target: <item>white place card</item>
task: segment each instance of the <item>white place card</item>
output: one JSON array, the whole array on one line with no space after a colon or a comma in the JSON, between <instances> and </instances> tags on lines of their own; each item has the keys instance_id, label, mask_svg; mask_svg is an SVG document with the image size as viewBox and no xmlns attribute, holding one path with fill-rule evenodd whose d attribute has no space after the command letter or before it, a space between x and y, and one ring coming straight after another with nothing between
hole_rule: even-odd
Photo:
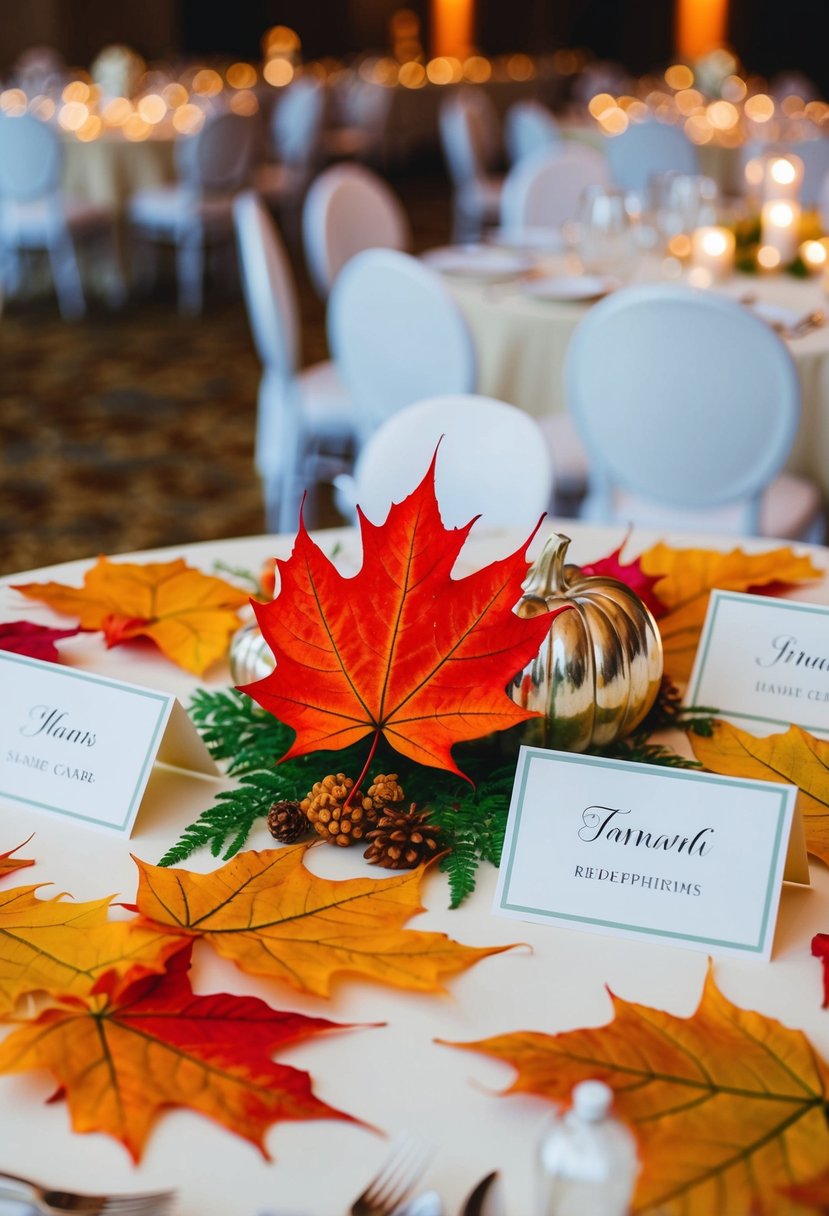
<instances>
[{"instance_id":1,"label":"white place card","mask_svg":"<svg viewBox=\"0 0 829 1216\"><path fill-rule=\"evenodd\" d=\"M764 723L785 729L793 723L814 735L829 737L829 608L825 606L715 589L712 593L685 699L687 704L713 706L721 718L747 724Z\"/></svg>"},{"instance_id":2,"label":"white place card","mask_svg":"<svg viewBox=\"0 0 829 1216\"><path fill-rule=\"evenodd\" d=\"M615 936L661 942L715 954L766 959L770 957L797 787L523 746L519 756L495 900L494 912L515 918Z\"/></svg>"},{"instance_id":3,"label":"white place card","mask_svg":"<svg viewBox=\"0 0 829 1216\"><path fill-rule=\"evenodd\" d=\"M181 704L172 695L9 652L0 652L0 803L9 801L130 836L153 765L156 761L215 777L219 771Z\"/></svg>"}]
</instances>

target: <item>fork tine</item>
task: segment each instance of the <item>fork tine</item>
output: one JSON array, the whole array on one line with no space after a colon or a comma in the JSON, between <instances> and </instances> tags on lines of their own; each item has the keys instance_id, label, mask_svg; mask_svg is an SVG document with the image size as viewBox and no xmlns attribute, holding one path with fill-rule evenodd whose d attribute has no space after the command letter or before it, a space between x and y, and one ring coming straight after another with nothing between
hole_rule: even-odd
<instances>
[{"instance_id":1,"label":"fork tine","mask_svg":"<svg viewBox=\"0 0 829 1216\"><path fill-rule=\"evenodd\" d=\"M368 1186L361 1197L366 1211L370 1210L378 1216L390 1216L404 1199L415 1183L419 1174L425 1165L429 1155L425 1148L410 1138L405 1138L393 1150L376 1177Z\"/></svg>"},{"instance_id":2,"label":"fork tine","mask_svg":"<svg viewBox=\"0 0 829 1216\"><path fill-rule=\"evenodd\" d=\"M172 1191L138 1193L131 1195L113 1195L108 1198L101 1210L102 1216L161 1216L168 1211L174 1196Z\"/></svg>"}]
</instances>

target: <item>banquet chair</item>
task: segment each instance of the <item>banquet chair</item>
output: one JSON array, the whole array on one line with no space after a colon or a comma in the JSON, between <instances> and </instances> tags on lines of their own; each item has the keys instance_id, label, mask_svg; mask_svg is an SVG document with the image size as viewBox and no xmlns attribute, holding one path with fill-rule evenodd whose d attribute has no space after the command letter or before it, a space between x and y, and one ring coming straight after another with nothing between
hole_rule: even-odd
<instances>
[{"instance_id":1,"label":"banquet chair","mask_svg":"<svg viewBox=\"0 0 829 1216\"><path fill-rule=\"evenodd\" d=\"M650 179L656 175L671 172L696 175L699 171L698 154L695 146L681 128L654 120L632 123L620 134L609 138L606 147L607 158L612 178L617 186L624 190L633 192L643 199L647 196Z\"/></svg>"},{"instance_id":2,"label":"banquet chair","mask_svg":"<svg viewBox=\"0 0 829 1216\"><path fill-rule=\"evenodd\" d=\"M500 220L503 229L515 232L531 228L547 228L560 229L563 225L576 219L584 190L590 186L609 186L610 180L606 160L600 152L585 145L571 143L563 147L543 148L523 158L510 169L505 178L501 195Z\"/></svg>"},{"instance_id":3,"label":"banquet chair","mask_svg":"<svg viewBox=\"0 0 829 1216\"><path fill-rule=\"evenodd\" d=\"M334 122L323 130L323 150L325 157L331 160L354 159L368 164L381 162L384 158L388 125L394 92L389 87L363 78L357 72L349 74L343 83L333 86Z\"/></svg>"},{"instance_id":4,"label":"banquet chair","mask_svg":"<svg viewBox=\"0 0 829 1216\"><path fill-rule=\"evenodd\" d=\"M128 217L133 238L148 244L169 243L175 248L178 286L178 306L182 313L196 315L202 310L205 260L208 247L222 244L233 248L233 196L248 183L253 163L256 129L252 118L225 111L208 118L197 134L177 138L174 150L177 175L177 183L138 190L130 199ZM142 258L141 269L147 265Z\"/></svg>"},{"instance_id":5,"label":"banquet chair","mask_svg":"<svg viewBox=\"0 0 829 1216\"><path fill-rule=\"evenodd\" d=\"M255 168L252 186L280 216L284 230L291 239L298 235L300 209L308 186L320 164L326 105L326 89L316 77L306 74L298 77L284 89L272 111L269 126L271 158Z\"/></svg>"},{"instance_id":6,"label":"banquet chair","mask_svg":"<svg viewBox=\"0 0 829 1216\"><path fill-rule=\"evenodd\" d=\"M234 200L233 213L241 266L243 291L254 342L263 368L258 394L255 452L255 463L263 484L266 524L269 531L295 531L304 490L316 482L348 467L355 433L351 401L330 360L299 369L301 357L300 311L290 261L276 226L262 200L252 191L243 191Z\"/></svg>"},{"instance_id":7,"label":"banquet chair","mask_svg":"<svg viewBox=\"0 0 829 1216\"><path fill-rule=\"evenodd\" d=\"M453 239L458 242L472 241L480 237L484 226L497 221L499 211L502 176L496 170L500 149L497 115L489 98L480 89L466 88L445 99L440 107L438 119L440 141L453 192Z\"/></svg>"},{"instance_id":8,"label":"banquet chair","mask_svg":"<svg viewBox=\"0 0 829 1216\"><path fill-rule=\"evenodd\" d=\"M762 320L736 301L683 286L649 285L623 288L593 306L576 328L565 357L564 377L567 402L590 462L590 487L581 512L583 518L661 528L754 535L819 543L825 529L818 489L805 479L782 473L796 434L800 409L800 389L794 362L783 340Z\"/></svg>"},{"instance_id":9,"label":"banquet chair","mask_svg":"<svg viewBox=\"0 0 829 1216\"><path fill-rule=\"evenodd\" d=\"M306 196L302 213L303 243L306 263L311 281L318 295L325 300L336 276L348 260L363 249L375 247L407 250L411 245L411 232L407 213L398 197L382 177L366 167L350 163L342 163L326 169L315 178Z\"/></svg>"},{"instance_id":10,"label":"banquet chair","mask_svg":"<svg viewBox=\"0 0 829 1216\"><path fill-rule=\"evenodd\" d=\"M344 474L334 479L339 506L355 523L357 504L372 523L382 523L392 503L401 501L420 483L436 450L435 489L441 515L446 528L461 527L477 516L479 528L523 528L528 533L548 507L552 491L552 466L537 424L531 416L503 401L471 393L439 395L414 402L393 415L372 435L358 457L352 475Z\"/></svg>"},{"instance_id":11,"label":"banquet chair","mask_svg":"<svg viewBox=\"0 0 829 1216\"><path fill-rule=\"evenodd\" d=\"M800 140L786 145L785 150L799 157L803 164L803 174L799 194L800 203L805 208L811 209L821 205L823 185L829 175L829 137L822 136L816 139Z\"/></svg>"},{"instance_id":12,"label":"banquet chair","mask_svg":"<svg viewBox=\"0 0 829 1216\"><path fill-rule=\"evenodd\" d=\"M351 394L357 416L361 447L385 419L412 402L438 393L474 392L477 379L477 356L470 330L462 312L437 272L405 252L386 249L369 249L355 255L336 278L328 300L327 325L329 347L343 381Z\"/></svg>"},{"instance_id":13,"label":"banquet chair","mask_svg":"<svg viewBox=\"0 0 829 1216\"><path fill-rule=\"evenodd\" d=\"M71 197L62 190L63 153L60 138L55 129L30 114L11 117L4 114L0 116L0 251L3 261L3 276L7 290L11 293L21 285L23 259L32 251L47 252L61 316L70 321L85 315L86 304L82 280L77 258L76 243L102 238L108 246L110 255L111 301L115 304L123 299L124 286L118 259L113 215L109 208Z\"/></svg>"},{"instance_id":14,"label":"banquet chair","mask_svg":"<svg viewBox=\"0 0 829 1216\"><path fill-rule=\"evenodd\" d=\"M510 165L515 165L525 157L541 150L549 151L562 143L562 137L558 122L549 108L537 100L529 99L515 102L507 108L504 119L504 141L507 158Z\"/></svg>"}]
</instances>

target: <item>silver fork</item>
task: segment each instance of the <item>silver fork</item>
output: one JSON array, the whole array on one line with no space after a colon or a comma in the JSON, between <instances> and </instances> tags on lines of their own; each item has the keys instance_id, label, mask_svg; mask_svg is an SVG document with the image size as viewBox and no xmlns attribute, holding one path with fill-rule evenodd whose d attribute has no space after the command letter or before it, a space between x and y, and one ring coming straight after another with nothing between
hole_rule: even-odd
<instances>
[{"instance_id":1,"label":"silver fork","mask_svg":"<svg viewBox=\"0 0 829 1216\"><path fill-rule=\"evenodd\" d=\"M428 1161L430 1152L412 1138L403 1138L395 1147L376 1175L354 1201L349 1211L351 1216L392 1216L417 1183Z\"/></svg>"},{"instance_id":2,"label":"silver fork","mask_svg":"<svg viewBox=\"0 0 829 1216\"><path fill-rule=\"evenodd\" d=\"M48 1187L34 1180L0 1171L0 1197L22 1200L29 1203L44 1216L66 1216L71 1213L80 1216L161 1216L168 1210L174 1196L174 1191L159 1191L116 1194L90 1194L59 1190Z\"/></svg>"}]
</instances>

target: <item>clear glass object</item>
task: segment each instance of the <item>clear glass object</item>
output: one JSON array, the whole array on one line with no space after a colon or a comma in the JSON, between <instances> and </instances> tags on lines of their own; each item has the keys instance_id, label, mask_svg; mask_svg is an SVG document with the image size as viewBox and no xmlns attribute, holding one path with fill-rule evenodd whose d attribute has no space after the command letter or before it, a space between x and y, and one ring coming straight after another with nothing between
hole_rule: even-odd
<instances>
[{"instance_id":1,"label":"clear glass object","mask_svg":"<svg viewBox=\"0 0 829 1216\"><path fill-rule=\"evenodd\" d=\"M629 1212L639 1165L635 1138L626 1126L613 1116L611 1109L613 1094L609 1087L600 1081L584 1081L573 1088L571 1109L549 1118L542 1130L537 1149L537 1199L536 1216L624 1216Z\"/></svg>"},{"instance_id":2,"label":"clear glass object","mask_svg":"<svg viewBox=\"0 0 829 1216\"><path fill-rule=\"evenodd\" d=\"M633 220L625 194L621 191L590 187L585 191L580 203L577 231L577 249L584 271L591 274L609 275L621 279L627 278L633 268L636 252Z\"/></svg>"}]
</instances>

